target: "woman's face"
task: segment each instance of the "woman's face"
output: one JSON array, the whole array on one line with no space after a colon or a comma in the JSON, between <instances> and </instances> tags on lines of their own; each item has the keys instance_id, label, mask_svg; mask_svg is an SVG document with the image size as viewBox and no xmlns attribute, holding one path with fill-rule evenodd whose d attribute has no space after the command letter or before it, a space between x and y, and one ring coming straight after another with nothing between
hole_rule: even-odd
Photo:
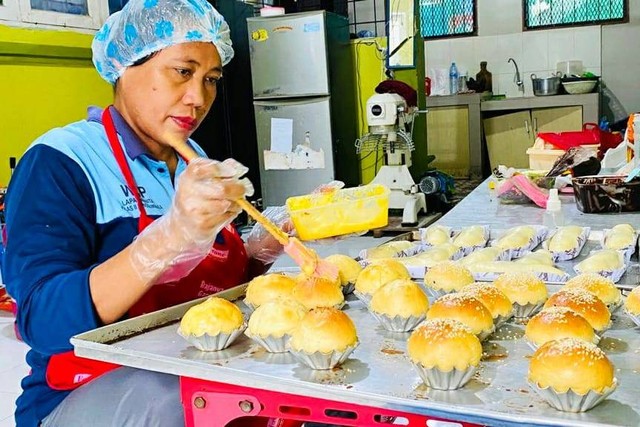
<instances>
[{"instance_id":1,"label":"woman's face","mask_svg":"<svg viewBox=\"0 0 640 427\"><path fill-rule=\"evenodd\" d=\"M115 97L115 105L144 143L165 145L166 134L185 139L191 135L207 114L216 96L217 90L216 85L222 74L222 64L217 49L212 43L192 42L175 45L161 50L141 65L128 67L118 81Z\"/></svg>"}]
</instances>

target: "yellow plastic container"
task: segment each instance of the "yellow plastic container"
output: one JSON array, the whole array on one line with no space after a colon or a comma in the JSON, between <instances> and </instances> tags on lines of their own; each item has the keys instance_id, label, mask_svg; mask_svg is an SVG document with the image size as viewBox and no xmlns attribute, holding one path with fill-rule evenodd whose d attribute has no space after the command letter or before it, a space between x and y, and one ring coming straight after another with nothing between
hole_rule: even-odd
<instances>
[{"instance_id":1,"label":"yellow plastic container","mask_svg":"<svg viewBox=\"0 0 640 427\"><path fill-rule=\"evenodd\" d=\"M288 198L286 205L299 237L302 240L312 240L364 231L388 225L389 189L383 185L373 184L364 186L349 188L327 193L312 194Z\"/></svg>"}]
</instances>

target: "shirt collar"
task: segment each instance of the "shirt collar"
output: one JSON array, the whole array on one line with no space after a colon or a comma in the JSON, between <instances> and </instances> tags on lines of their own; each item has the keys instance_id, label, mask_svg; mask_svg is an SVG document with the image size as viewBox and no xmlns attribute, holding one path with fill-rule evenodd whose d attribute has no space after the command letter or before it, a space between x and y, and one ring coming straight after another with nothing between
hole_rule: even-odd
<instances>
[{"instance_id":1,"label":"shirt collar","mask_svg":"<svg viewBox=\"0 0 640 427\"><path fill-rule=\"evenodd\" d=\"M133 160L143 154L149 154L146 148L126 121L113 105L109 107L116 130L120 136L126 153ZM102 117L103 109L94 106L88 107L88 116L87 120L100 123L102 124Z\"/></svg>"}]
</instances>

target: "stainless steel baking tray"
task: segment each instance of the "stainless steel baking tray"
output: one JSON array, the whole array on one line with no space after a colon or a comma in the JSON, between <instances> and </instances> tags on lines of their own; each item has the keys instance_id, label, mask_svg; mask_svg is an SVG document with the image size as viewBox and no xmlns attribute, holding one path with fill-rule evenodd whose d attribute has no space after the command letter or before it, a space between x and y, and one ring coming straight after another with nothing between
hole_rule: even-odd
<instances>
[{"instance_id":1,"label":"stainless steel baking tray","mask_svg":"<svg viewBox=\"0 0 640 427\"><path fill-rule=\"evenodd\" d=\"M208 353L198 351L176 334L179 319L196 301L104 327L72 337L72 342L78 355L130 366L173 374L340 401L493 426L531 425L592 426L616 425L621 426L640 425L640 354L640 330L622 314L616 316L613 326L604 336L601 345L615 365L619 387L608 399L590 411L580 414L563 413L551 408L530 389L525 378L532 351L522 338L524 325L509 323L500 328L483 346L486 353L479 372L463 389L445 392L430 389L421 382L406 354L407 333L386 332L360 302L351 297L345 309L357 326L360 344L346 363L339 368L328 371L314 371L297 363L290 354L270 354L244 336L224 351ZM240 301L245 289L242 285L219 295L235 301L246 313L246 306ZM551 291L558 290L558 285L549 285Z\"/></svg>"}]
</instances>

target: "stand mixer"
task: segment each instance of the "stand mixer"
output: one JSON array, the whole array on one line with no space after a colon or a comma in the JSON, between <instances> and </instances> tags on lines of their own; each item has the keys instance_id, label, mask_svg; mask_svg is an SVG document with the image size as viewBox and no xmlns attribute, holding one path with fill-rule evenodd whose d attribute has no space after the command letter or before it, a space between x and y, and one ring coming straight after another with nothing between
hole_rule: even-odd
<instances>
[{"instance_id":1,"label":"stand mixer","mask_svg":"<svg viewBox=\"0 0 640 427\"><path fill-rule=\"evenodd\" d=\"M390 189L389 209L402 209L402 225L414 225L418 223L418 215L420 211L426 212L426 204L425 195L419 190L408 169L411 164L411 153L415 148L412 140L413 120L417 112L415 108L408 108L405 100L402 96L393 93L373 94L367 101L366 114L369 132L356 141L356 150L358 154L376 152L380 150L384 151L386 163L378 172L372 182L384 185Z\"/></svg>"}]
</instances>

